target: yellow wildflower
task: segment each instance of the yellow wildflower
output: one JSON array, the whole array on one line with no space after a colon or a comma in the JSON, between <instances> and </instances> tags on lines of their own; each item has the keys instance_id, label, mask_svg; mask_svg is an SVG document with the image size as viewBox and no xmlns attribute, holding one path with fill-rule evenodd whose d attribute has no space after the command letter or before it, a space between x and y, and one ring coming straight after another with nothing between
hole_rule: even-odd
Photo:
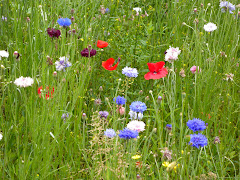
<instances>
[{"instance_id":1,"label":"yellow wildflower","mask_svg":"<svg viewBox=\"0 0 240 180\"><path fill-rule=\"evenodd\" d=\"M141 158L141 156L139 155L136 155L132 156L132 159L136 159L134 160Z\"/></svg>"}]
</instances>

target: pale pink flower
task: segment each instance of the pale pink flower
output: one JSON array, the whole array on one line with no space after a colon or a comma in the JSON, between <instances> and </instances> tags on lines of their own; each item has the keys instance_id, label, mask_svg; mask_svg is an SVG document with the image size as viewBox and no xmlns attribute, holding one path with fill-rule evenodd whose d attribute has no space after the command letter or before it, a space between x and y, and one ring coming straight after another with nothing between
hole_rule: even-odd
<instances>
[{"instance_id":1,"label":"pale pink flower","mask_svg":"<svg viewBox=\"0 0 240 180\"><path fill-rule=\"evenodd\" d=\"M18 78L14 81L15 86L16 85L22 87L26 87L31 86L34 82L34 80L30 77L24 77L22 76Z\"/></svg>"},{"instance_id":2,"label":"pale pink flower","mask_svg":"<svg viewBox=\"0 0 240 180\"><path fill-rule=\"evenodd\" d=\"M194 74L195 74L197 69L198 69L198 73L199 72L201 71L199 67L200 66L192 66L190 69L190 71Z\"/></svg>"},{"instance_id":3,"label":"pale pink flower","mask_svg":"<svg viewBox=\"0 0 240 180\"><path fill-rule=\"evenodd\" d=\"M178 56L181 52L178 47L176 48L170 46L170 47L167 51L166 49L165 56L165 61L169 61L167 62L172 63L179 58L178 57Z\"/></svg>"},{"instance_id":4,"label":"pale pink flower","mask_svg":"<svg viewBox=\"0 0 240 180\"><path fill-rule=\"evenodd\" d=\"M138 130L136 131L140 132L145 130L145 123L142 121L132 120L134 121L130 121L127 125L127 128L131 130Z\"/></svg>"}]
</instances>

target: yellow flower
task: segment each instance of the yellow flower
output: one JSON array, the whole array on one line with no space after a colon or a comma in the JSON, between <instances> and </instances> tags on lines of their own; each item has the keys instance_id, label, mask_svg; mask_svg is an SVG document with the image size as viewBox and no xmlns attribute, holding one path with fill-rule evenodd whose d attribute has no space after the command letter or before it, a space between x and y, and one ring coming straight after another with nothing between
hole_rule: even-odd
<instances>
[{"instance_id":1,"label":"yellow flower","mask_svg":"<svg viewBox=\"0 0 240 180\"><path fill-rule=\"evenodd\" d=\"M79 40L84 41L84 39L82 38Z\"/></svg>"},{"instance_id":2,"label":"yellow flower","mask_svg":"<svg viewBox=\"0 0 240 180\"><path fill-rule=\"evenodd\" d=\"M182 149L181 153L184 154L184 151Z\"/></svg>"},{"instance_id":3,"label":"yellow flower","mask_svg":"<svg viewBox=\"0 0 240 180\"><path fill-rule=\"evenodd\" d=\"M167 171L169 171L173 169L176 165L177 164L175 160L174 162L170 163L167 168Z\"/></svg>"},{"instance_id":4,"label":"yellow flower","mask_svg":"<svg viewBox=\"0 0 240 180\"><path fill-rule=\"evenodd\" d=\"M136 155L132 156L132 159L136 159L134 160L141 158L141 156L139 155Z\"/></svg>"},{"instance_id":5,"label":"yellow flower","mask_svg":"<svg viewBox=\"0 0 240 180\"><path fill-rule=\"evenodd\" d=\"M169 162L164 162L163 161L162 166L167 167L169 166Z\"/></svg>"}]
</instances>

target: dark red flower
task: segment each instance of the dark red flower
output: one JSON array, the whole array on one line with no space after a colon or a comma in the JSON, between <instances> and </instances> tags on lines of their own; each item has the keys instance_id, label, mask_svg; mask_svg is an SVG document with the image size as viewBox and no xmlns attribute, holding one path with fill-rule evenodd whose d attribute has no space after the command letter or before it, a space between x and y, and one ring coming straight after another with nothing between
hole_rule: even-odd
<instances>
[{"instance_id":1,"label":"dark red flower","mask_svg":"<svg viewBox=\"0 0 240 180\"><path fill-rule=\"evenodd\" d=\"M90 49L86 48L81 51L81 55L84 57L89 57L89 50ZM95 54L96 56L96 52L97 53L95 49L91 49L90 53L90 57L94 56Z\"/></svg>"},{"instance_id":2,"label":"dark red flower","mask_svg":"<svg viewBox=\"0 0 240 180\"><path fill-rule=\"evenodd\" d=\"M103 48L108 46L108 43L104 41L98 40L97 43L97 47L99 48Z\"/></svg>"},{"instance_id":3,"label":"dark red flower","mask_svg":"<svg viewBox=\"0 0 240 180\"><path fill-rule=\"evenodd\" d=\"M150 73L149 71L147 74L146 73L144 77L146 80L153 79L159 79L165 77L168 73L167 69L163 68L163 67L165 64L165 62L161 61L162 62L152 63L147 63L149 68Z\"/></svg>"},{"instance_id":4,"label":"dark red flower","mask_svg":"<svg viewBox=\"0 0 240 180\"><path fill-rule=\"evenodd\" d=\"M113 66L112 66L115 61L113 58L108 59L107 61L103 61L102 64L103 68L105 68L107 70L112 71L116 69L119 63L119 61Z\"/></svg>"},{"instance_id":5,"label":"dark red flower","mask_svg":"<svg viewBox=\"0 0 240 180\"><path fill-rule=\"evenodd\" d=\"M41 94L43 90L43 87L42 86L38 88L39 99L40 98L42 97ZM46 99L48 99L50 97L49 92L49 87L46 87ZM51 90L51 98L53 98L54 88Z\"/></svg>"},{"instance_id":6,"label":"dark red flower","mask_svg":"<svg viewBox=\"0 0 240 180\"><path fill-rule=\"evenodd\" d=\"M47 32L50 37L54 37L58 38L61 34L60 30L57 30L53 28L49 28L48 27Z\"/></svg>"}]
</instances>

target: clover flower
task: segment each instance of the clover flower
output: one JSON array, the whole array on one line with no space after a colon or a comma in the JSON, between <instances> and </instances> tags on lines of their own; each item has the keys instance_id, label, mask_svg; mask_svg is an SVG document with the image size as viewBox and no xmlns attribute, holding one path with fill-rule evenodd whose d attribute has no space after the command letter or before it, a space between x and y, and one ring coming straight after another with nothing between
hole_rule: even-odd
<instances>
[{"instance_id":1,"label":"clover flower","mask_svg":"<svg viewBox=\"0 0 240 180\"><path fill-rule=\"evenodd\" d=\"M204 26L204 30L208 32L211 32L217 29L217 28L216 24L209 22L211 23L209 23L205 25Z\"/></svg>"},{"instance_id":2,"label":"clover flower","mask_svg":"<svg viewBox=\"0 0 240 180\"><path fill-rule=\"evenodd\" d=\"M178 47L176 48L170 46L169 49L166 50L165 55L165 61L169 61L167 62L172 63L179 58L178 57L178 56L181 52Z\"/></svg>"},{"instance_id":3,"label":"clover flower","mask_svg":"<svg viewBox=\"0 0 240 180\"><path fill-rule=\"evenodd\" d=\"M134 130L136 131L132 130L131 130L127 128L124 128L126 129L120 130L119 137L125 139L137 138L138 134L138 131Z\"/></svg>"},{"instance_id":4,"label":"clover flower","mask_svg":"<svg viewBox=\"0 0 240 180\"><path fill-rule=\"evenodd\" d=\"M142 121L132 120L134 121L130 121L127 125L127 128L131 130L135 130L139 132L141 132L145 130L145 123Z\"/></svg>"},{"instance_id":5,"label":"clover flower","mask_svg":"<svg viewBox=\"0 0 240 180\"><path fill-rule=\"evenodd\" d=\"M207 138L203 135L201 133L199 134L190 134L190 138L191 136L189 144L192 146L197 148L207 146L208 142Z\"/></svg>"},{"instance_id":6,"label":"clover flower","mask_svg":"<svg viewBox=\"0 0 240 180\"><path fill-rule=\"evenodd\" d=\"M229 11L230 14L233 14L232 10L233 12L235 9L235 5L234 5L231 3L227 1L223 1L219 3L221 4L219 5L222 9L220 10L223 12Z\"/></svg>"},{"instance_id":7,"label":"clover flower","mask_svg":"<svg viewBox=\"0 0 240 180\"><path fill-rule=\"evenodd\" d=\"M124 97L118 96L112 100L118 104L118 105L122 105L126 103L126 101Z\"/></svg>"},{"instance_id":8,"label":"clover flower","mask_svg":"<svg viewBox=\"0 0 240 180\"><path fill-rule=\"evenodd\" d=\"M108 138L112 138L116 136L116 132L112 129L106 129L106 131L104 131L104 135L108 137Z\"/></svg>"},{"instance_id":9,"label":"clover flower","mask_svg":"<svg viewBox=\"0 0 240 180\"><path fill-rule=\"evenodd\" d=\"M35 82L34 81L31 77L24 77L22 76L18 78L14 81L14 84L20 87L24 87L33 86L31 85Z\"/></svg>"},{"instance_id":10,"label":"clover flower","mask_svg":"<svg viewBox=\"0 0 240 180\"><path fill-rule=\"evenodd\" d=\"M135 79L138 75L138 72L136 68L126 67L122 69L122 74L126 75L128 77L135 77Z\"/></svg>"},{"instance_id":11,"label":"clover flower","mask_svg":"<svg viewBox=\"0 0 240 180\"><path fill-rule=\"evenodd\" d=\"M71 20L68 18L61 18L57 20L57 22L59 25L64 27L65 28L66 28L72 24Z\"/></svg>"},{"instance_id":12,"label":"clover flower","mask_svg":"<svg viewBox=\"0 0 240 180\"><path fill-rule=\"evenodd\" d=\"M131 111L137 112L141 112L142 114L146 109L147 111L147 107L145 103L139 101L135 101L131 103L130 107Z\"/></svg>"},{"instance_id":13,"label":"clover flower","mask_svg":"<svg viewBox=\"0 0 240 180\"><path fill-rule=\"evenodd\" d=\"M61 61L56 61L55 64L57 72L58 71L62 71L63 70L64 72L66 67L70 67L72 65L68 60L70 59L64 56L59 58L60 60Z\"/></svg>"},{"instance_id":14,"label":"clover flower","mask_svg":"<svg viewBox=\"0 0 240 180\"><path fill-rule=\"evenodd\" d=\"M187 123L188 128L192 130L194 132L198 131L202 131L206 129L206 125L205 122L200 119L196 118L193 118L193 120L189 120Z\"/></svg>"}]
</instances>

